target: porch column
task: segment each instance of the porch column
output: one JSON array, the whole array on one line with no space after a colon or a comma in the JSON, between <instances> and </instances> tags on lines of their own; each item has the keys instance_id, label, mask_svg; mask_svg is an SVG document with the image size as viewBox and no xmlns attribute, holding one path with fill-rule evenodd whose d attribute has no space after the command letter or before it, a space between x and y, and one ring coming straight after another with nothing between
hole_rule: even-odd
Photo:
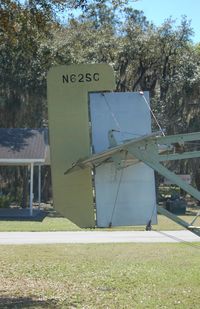
<instances>
[{"instance_id":1,"label":"porch column","mask_svg":"<svg viewBox=\"0 0 200 309\"><path fill-rule=\"evenodd\" d=\"M41 166L39 163L38 168L38 202L39 208L40 210L41 196Z\"/></svg>"},{"instance_id":2,"label":"porch column","mask_svg":"<svg viewBox=\"0 0 200 309\"><path fill-rule=\"evenodd\" d=\"M33 212L33 177L34 169L34 165L32 162L30 165L31 170L30 175L30 216L32 216Z\"/></svg>"}]
</instances>

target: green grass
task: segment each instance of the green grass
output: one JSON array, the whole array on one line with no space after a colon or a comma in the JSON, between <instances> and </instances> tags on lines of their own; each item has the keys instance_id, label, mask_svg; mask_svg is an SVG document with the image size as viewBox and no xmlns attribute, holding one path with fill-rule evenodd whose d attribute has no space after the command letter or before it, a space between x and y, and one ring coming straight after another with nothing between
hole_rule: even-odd
<instances>
[{"instance_id":1,"label":"green grass","mask_svg":"<svg viewBox=\"0 0 200 309\"><path fill-rule=\"evenodd\" d=\"M0 221L0 232L7 231L74 231L81 230L80 228L68 220L64 218L60 217L47 217L42 221L44 222L24 221ZM183 229L183 228L167 218L163 216L159 215L158 216L158 225L153 226L154 230L178 230ZM140 226L138 227L117 227L111 229L113 230L144 230L145 228L144 226ZM186 215L180 217L187 221L191 222L193 217L195 216L192 215ZM200 226L200 219L198 219L196 223Z\"/></svg>"},{"instance_id":2,"label":"green grass","mask_svg":"<svg viewBox=\"0 0 200 309\"><path fill-rule=\"evenodd\" d=\"M199 288L200 284L200 269L199 265L200 247L196 244L189 246L182 244L102 244L98 245L60 245L8 246L1 246L0 257L1 270L0 275L0 308L51 308L58 309L66 308L111 309L170 308L192 309L199 308L200 300Z\"/></svg>"},{"instance_id":3,"label":"green grass","mask_svg":"<svg viewBox=\"0 0 200 309\"><path fill-rule=\"evenodd\" d=\"M56 218L57 217L46 217L42 222L32 221L0 221L0 232L7 231L58 231L72 231L81 230L80 228L68 220L64 218L60 217Z\"/></svg>"}]
</instances>

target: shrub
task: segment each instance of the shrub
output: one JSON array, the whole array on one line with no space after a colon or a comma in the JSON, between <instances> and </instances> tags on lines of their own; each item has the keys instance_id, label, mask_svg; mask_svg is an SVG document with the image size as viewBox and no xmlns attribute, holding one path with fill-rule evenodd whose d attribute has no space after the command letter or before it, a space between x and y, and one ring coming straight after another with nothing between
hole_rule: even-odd
<instances>
[{"instance_id":1,"label":"shrub","mask_svg":"<svg viewBox=\"0 0 200 309\"><path fill-rule=\"evenodd\" d=\"M8 208L10 205L12 201L11 197L8 195L0 195L0 208Z\"/></svg>"}]
</instances>

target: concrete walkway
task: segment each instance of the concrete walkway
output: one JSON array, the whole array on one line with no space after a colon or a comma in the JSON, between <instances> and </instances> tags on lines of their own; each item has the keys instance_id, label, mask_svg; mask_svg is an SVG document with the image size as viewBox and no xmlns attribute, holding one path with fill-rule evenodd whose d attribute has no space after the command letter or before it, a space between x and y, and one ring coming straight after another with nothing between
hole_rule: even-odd
<instances>
[{"instance_id":1,"label":"concrete walkway","mask_svg":"<svg viewBox=\"0 0 200 309\"><path fill-rule=\"evenodd\" d=\"M185 230L181 231L164 231L160 232L152 231L88 231L66 232L0 232L0 245L5 244L10 244L14 245L19 244L80 244L105 243L166 243L189 242L200 242L200 237L197 236L189 231Z\"/></svg>"}]
</instances>

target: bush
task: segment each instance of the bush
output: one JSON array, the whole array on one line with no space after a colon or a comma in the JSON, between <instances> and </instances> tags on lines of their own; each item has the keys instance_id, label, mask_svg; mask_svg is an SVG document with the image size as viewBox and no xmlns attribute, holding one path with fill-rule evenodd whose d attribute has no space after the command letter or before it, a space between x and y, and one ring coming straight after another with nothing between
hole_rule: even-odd
<instances>
[{"instance_id":1,"label":"bush","mask_svg":"<svg viewBox=\"0 0 200 309\"><path fill-rule=\"evenodd\" d=\"M0 198L0 208L8 208L10 205L12 201L11 197L8 195L1 195Z\"/></svg>"}]
</instances>

